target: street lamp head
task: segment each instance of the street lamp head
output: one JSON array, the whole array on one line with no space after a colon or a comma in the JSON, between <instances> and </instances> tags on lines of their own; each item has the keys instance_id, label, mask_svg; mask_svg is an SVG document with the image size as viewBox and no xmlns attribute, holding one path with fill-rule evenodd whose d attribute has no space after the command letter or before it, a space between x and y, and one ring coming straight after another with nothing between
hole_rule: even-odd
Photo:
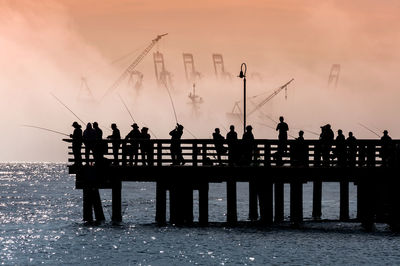
<instances>
[{"instance_id":1,"label":"street lamp head","mask_svg":"<svg viewBox=\"0 0 400 266\"><path fill-rule=\"evenodd\" d=\"M246 78L247 66L244 62L243 64L242 62L241 67L240 73L238 77L241 78ZM244 72L243 69L243 65L244 67Z\"/></svg>"}]
</instances>

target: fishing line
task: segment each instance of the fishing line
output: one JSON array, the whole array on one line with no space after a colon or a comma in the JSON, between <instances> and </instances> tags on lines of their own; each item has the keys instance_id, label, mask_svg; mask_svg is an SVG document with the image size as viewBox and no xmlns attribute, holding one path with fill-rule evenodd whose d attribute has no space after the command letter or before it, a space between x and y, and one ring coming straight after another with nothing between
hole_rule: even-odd
<instances>
[{"instance_id":1,"label":"fishing line","mask_svg":"<svg viewBox=\"0 0 400 266\"><path fill-rule=\"evenodd\" d=\"M70 108L66 105L57 97L52 93L50 93L52 97L53 97L68 110L81 122L84 124L86 124L83 120L78 117Z\"/></svg>"},{"instance_id":2,"label":"fishing line","mask_svg":"<svg viewBox=\"0 0 400 266\"><path fill-rule=\"evenodd\" d=\"M71 136L65 133L50 129L42 127L31 125L27 125L24 124L20 126L34 128L43 130L55 133L69 137Z\"/></svg>"},{"instance_id":3,"label":"fishing line","mask_svg":"<svg viewBox=\"0 0 400 266\"><path fill-rule=\"evenodd\" d=\"M176 112L172 97L168 88L165 82L163 82L163 84L165 87L168 93L170 100L173 110L175 118L177 124L179 123L178 121Z\"/></svg>"},{"instance_id":4,"label":"fishing line","mask_svg":"<svg viewBox=\"0 0 400 266\"><path fill-rule=\"evenodd\" d=\"M367 130L371 132L377 136L380 137L380 135L379 135L374 131L370 129L366 126L360 123L358 123L358 124Z\"/></svg>"}]
</instances>

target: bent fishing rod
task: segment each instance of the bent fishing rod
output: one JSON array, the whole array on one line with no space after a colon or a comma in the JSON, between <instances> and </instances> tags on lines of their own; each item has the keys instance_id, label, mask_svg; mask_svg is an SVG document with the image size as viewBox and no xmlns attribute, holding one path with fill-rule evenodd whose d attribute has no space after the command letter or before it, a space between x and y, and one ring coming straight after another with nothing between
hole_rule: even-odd
<instances>
[{"instance_id":1,"label":"bent fishing rod","mask_svg":"<svg viewBox=\"0 0 400 266\"><path fill-rule=\"evenodd\" d=\"M163 84L166 89L168 93L171 104L173 111L176 123L179 124L179 123L176 112L175 106L173 101L172 96L170 92L168 87L167 86L166 82L163 82ZM192 133L191 132L191 131L186 128L186 130L190 135L196 139L198 138Z\"/></svg>"},{"instance_id":2,"label":"bent fishing rod","mask_svg":"<svg viewBox=\"0 0 400 266\"><path fill-rule=\"evenodd\" d=\"M126 110L130 116L133 122L136 123L135 118L134 120L133 116L130 111L128 107L123 99L120 95L119 93L118 96L120 100L124 106ZM154 135L155 139L157 139L157 137L155 133L144 123L143 124L149 129L150 133Z\"/></svg>"},{"instance_id":3,"label":"bent fishing rod","mask_svg":"<svg viewBox=\"0 0 400 266\"><path fill-rule=\"evenodd\" d=\"M75 114L69 107L65 104L56 96L52 93L49 94L54 98L69 111L81 122L83 123L83 125L87 124Z\"/></svg>"},{"instance_id":4,"label":"bent fishing rod","mask_svg":"<svg viewBox=\"0 0 400 266\"><path fill-rule=\"evenodd\" d=\"M71 136L65 133L50 129L42 127L32 125L28 125L24 124L20 126L25 127L26 127L38 129L54 133L65 136L69 137Z\"/></svg>"}]
</instances>

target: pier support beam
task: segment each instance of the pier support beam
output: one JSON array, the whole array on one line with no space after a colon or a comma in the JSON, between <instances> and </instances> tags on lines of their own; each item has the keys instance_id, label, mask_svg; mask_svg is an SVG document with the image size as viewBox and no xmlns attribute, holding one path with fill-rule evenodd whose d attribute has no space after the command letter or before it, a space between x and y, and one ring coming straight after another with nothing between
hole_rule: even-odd
<instances>
[{"instance_id":1,"label":"pier support beam","mask_svg":"<svg viewBox=\"0 0 400 266\"><path fill-rule=\"evenodd\" d=\"M297 224L302 222L303 220L303 183L301 182L294 182L290 184L290 219L292 223L296 223Z\"/></svg>"},{"instance_id":2,"label":"pier support beam","mask_svg":"<svg viewBox=\"0 0 400 266\"><path fill-rule=\"evenodd\" d=\"M207 225L208 223L208 199L209 185L208 183L204 183L200 185L199 192L199 223L202 225Z\"/></svg>"},{"instance_id":3,"label":"pier support beam","mask_svg":"<svg viewBox=\"0 0 400 266\"><path fill-rule=\"evenodd\" d=\"M341 181L340 184L340 220L343 221L348 221L349 219L349 182L345 181Z\"/></svg>"},{"instance_id":4,"label":"pier support beam","mask_svg":"<svg viewBox=\"0 0 400 266\"><path fill-rule=\"evenodd\" d=\"M284 219L284 184L280 182L276 182L275 185L275 222L282 222Z\"/></svg>"},{"instance_id":5,"label":"pier support beam","mask_svg":"<svg viewBox=\"0 0 400 266\"><path fill-rule=\"evenodd\" d=\"M234 181L227 181L227 222L231 224L235 224L237 221L237 189L236 182Z\"/></svg>"},{"instance_id":6,"label":"pier support beam","mask_svg":"<svg viewBox=\"0 0 400 266\"><path fill-rule=\"evenodd\" d=\"M122 221L122 213L121 204L122 206L121 197L121 192L122 186L121 181L116 181L113 186L112 191L112 221L117 223Z\"/></svg>"},{"instance_id":7,"label":"pier support beam","mask_svg":"<svg viewBox=\"0 0 400 266\"><path fill-rule=\"evenodd\" d=\"M368 231L372 230L374 226L374 215L375 209L374 202L375 196L372 182L366 178L365 179L359 182L358 185L358 195L357 199L360 201L358 207L359 205L358 215L360 220L363 227Z\"/></svg>"},{"instance_id":8,"label":"pier support beam","mask_svg":"<svg viewBox=\"0 0 400 266\"><path fill-rule=\"evenodd\" d=\"M249 181L249 220L254 221L256 221L258 218L258 205L257 186L257 182L253 181Z\"/></svg>"},{"instance_id":9,"label":"pier support beam","mask_svg":"<svg viewBox=\"0 0 400 266\"><path fill-rule=\"evenodd\" d=\"M269 181L263 181L265 182L260 182L258 189L259 193L260 211L260 220L262 224L272 224L273 220L273 183Z\"/></svg>"},{"instance_id":10,"label":"pier support beam","mask_svg":"<svg viewBox=\"0 0 400 266\"><path fill-rule=\"evenodd\" d=\"M99 222L105 221L105 218L103 210L100 196L99 189L95 188L93 189L92 190L92 200L95 217L96 221Z\"/></svg>"},{"instance_id":11,"label":"pier support beam","mask_svg":"<svg viewBox=\"0 0 400 266\"><path fill-rule=\"evenodd\" d=\"M156 185L156 216L155 220L158 225L165 225L166 223L166 189L165 184L161 182L157 182Z\"/></svg>"},{"instance_id":12,"label":"pier support beam","mask_svg":"<svg viewBox=\"0 0 400 266\"><path fill-rule=\"evenodd\" d=\"M320 181L314 181L313 184L313 206L312 217L317 220L321 219L322 213L321 208L322 210L322 182Z\"/></svg>"},{"instance_id":13,"label":"pier support beam","mask_svg":"<svg viewBox=\"0 0 400 266\"><path fill-rule=\"evenodd\" d=\"M87 188L83 189L83 221L88 222L93 222L92 202L92 197L91 188Z\"/></svg>"}]
</instances>

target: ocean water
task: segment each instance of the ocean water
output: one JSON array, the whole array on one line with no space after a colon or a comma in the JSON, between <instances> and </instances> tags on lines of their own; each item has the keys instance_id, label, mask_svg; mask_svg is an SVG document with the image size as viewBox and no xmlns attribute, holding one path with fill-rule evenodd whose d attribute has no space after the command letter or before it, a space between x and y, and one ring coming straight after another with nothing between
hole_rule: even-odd
<instances>
[{"instance_id":1,"label":"ocean water","mask_svg":"<svg viewBox=\"0 0 400 266\"><path fill-rule=\"evenodd\" d=\"M400 235L392 233L385 225L378 225L375 232L364 232L358 223L345 224L337 222L308 222L300 229L294 229L284 225L261 228L253 228L245 225L233 228L224 225L226 208L225 189L224 184L211 184L209 206L211 226L207 227L179 227L171 226L159 227L154 224L155 206L155 185L150 183L124 183L122 193L124 214L122 224L116 227L110 223L111 191L102 190L101 195L107 222L100 226L87 226L82 223L82 191L74 189L74 176L68 175L66 164L42 163L2 163L0 169L0 263L24 265L29 264L82 264L105 265L109 264L134 265L262 265L270 264L311 265L319 264L323 265L400 264ZM323 186L323 219L337 219L339 214L339 186L335 184L328 184ZM239 219L245 221L248 214L248 186L244 183L238 183L238 211ZM304 218L311 217L312 185L307 183L304 187ZM350 215L354 218L356 214L356 187L350 185ZM197 202L197 193L195 193L195 220L198 216ZM289 200L289 188L285 187L285 203ZM286 203L285 215L290 214Z\"/></svg>"}]
</instances>

